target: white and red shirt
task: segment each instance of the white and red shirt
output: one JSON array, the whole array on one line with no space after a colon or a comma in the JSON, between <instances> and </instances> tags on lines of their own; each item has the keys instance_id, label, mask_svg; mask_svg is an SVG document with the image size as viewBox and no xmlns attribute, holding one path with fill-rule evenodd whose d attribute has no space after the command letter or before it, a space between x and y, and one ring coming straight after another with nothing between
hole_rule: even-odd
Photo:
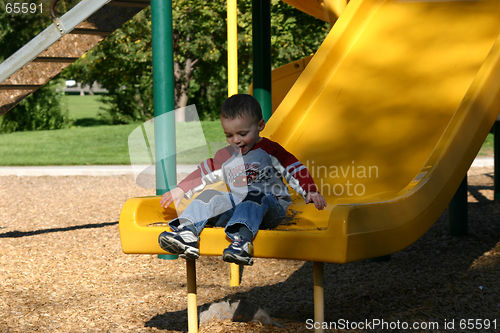
<instances>
[{"instance_id":1,"label":"white and red shirt","mask_svg":"<svg viewBox=\"0 0 500 333\"><path fill-rule=\"evenodd\" d=\"M197 192L203 190L206 185L222 181L226 183L234 197L239 203L249 191L255 191L266 194L274 194L286 211L291 202L291 198L287 187L283 181L283 177L293 189L304 198L309 191L319 192L307 168L294 156L277 143L263 137L247 154L243 155L232 147L228 146L217 151L214 158L210 158L199 164L197 169L177 185L185 191L185 196L189 199Z\"/></svg>"}]
</instances>

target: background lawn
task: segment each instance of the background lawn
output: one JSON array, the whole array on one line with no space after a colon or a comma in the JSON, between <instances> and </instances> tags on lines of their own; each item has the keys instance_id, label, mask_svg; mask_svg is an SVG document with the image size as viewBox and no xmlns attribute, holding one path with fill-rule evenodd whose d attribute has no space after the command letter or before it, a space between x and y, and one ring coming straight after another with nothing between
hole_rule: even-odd
<instances>
[{"instance_id":1,"label":"background lawn","mask_svg":"<svg viewBox=\"0 0 500 333\"><path fill-rule=\"evenodd\" d=\"M0 134L0 166L57 165L130 165L128 142L129 135L135 129L141 126L141 123L125 125L108 125L98 117L99 113L105 112L98 95L87 96L69 95L67 99L70 117L75 120L74 126L69 129L46 131ZM204 134L200 134L199 124L195 122L177 123L176 145L178 153L177 158L177 164L198 164L218 149L227 144L219 121L200 122ZM489 133L478 156L493 156L493 134ZM212 148L192 149L199 146L203 135ZM134 159L134 165L138 163Z\"/></svg>"},{"instance_id":2,"label":"background lawn","mask_svg":"<svg viewBox=\"0 0 500 333\"><path fill-rule=\"evenodd\" d=\"M84 96L76 95L66 95L66 98L69 110L69 116L75 120L74 126L79 127L87 127L92 126L107 125L103 120L99 119L99 113L106 113L102 108L104 108L104 104L100 101L101 95L88 95Z\"/></svg>"},{"instance_id":3,"label":"background lawn","mask_svg":"<svg viewBox=\"0 0 500 333\"><path fill-rule=\"evenodd\" d=\"M74 127L67 129L31 132L20 132L5 134L0 134L0 166L53 165L130 165L128 142L129 135L135 129L140 127L141 123L125 125L107 125L104 121L100 120L98 114L104 112L101 108L103 104L99 101L99 96L83 96L71 95L67 97L69 112L69 116L75 120ZM189 139L195 135L199 138L204 136L199 132L199 124L192 122L176 124L176 141L177 150L181 152L177 157L177 164L197 164L207 158L207 149L203 151L190 149L194 143ZM225 145L225 137L219 121L200 122L205 137L208 142L219 142L214 145L218 147Z\"/></svg>"},{"instance_id":4,"label":"background lawn","mask_svg":"<svg viewBox=\"0 0 500 333\"><path fill-rule=\"evenodd\" d=\"M493 133L489 133L486 139L483 144L481 149L478 154L478 156L484 157L485 156L493 156L494 154L494 135Z\"/></svg>"}]
</instances>

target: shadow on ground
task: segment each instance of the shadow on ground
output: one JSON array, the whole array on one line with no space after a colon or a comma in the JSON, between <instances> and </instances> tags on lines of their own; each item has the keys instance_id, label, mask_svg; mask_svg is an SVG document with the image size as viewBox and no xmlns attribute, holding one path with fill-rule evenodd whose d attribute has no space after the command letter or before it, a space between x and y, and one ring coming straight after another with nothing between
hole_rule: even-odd
<instances>
[{"instance_id":1,"label":"shadow on ground","mask_svg":"<svg viewBox=\"0 0 500 333\"><path fill-rule=\"evenodd\" d=\"M98 119L94 118L81 118L74 121L73 126L80 127L90 127L104 125L109 125L109 123L103 120Z\"/></svg>"},{"instance_id":2,"label":"shadow on ground","mask_svg":"<svg viewBox=\"0 0 500 333\"><path fill-rule=\"evenodd\" d=\"M500 271L500 202L469 203L469 235L461 238L450 237L447 233L447 216L446 211L431 229L420 239L408 248L393 255L390 261L375 263L367 260L343 265L325 263L325 321L334 322L342 319L356 322L377 319L393 322L438 322L440 329L431 331L444 331L444 322L455 320L456 330L460 319L479 318L493 320L498 317L500 282L498 278ZM268 311L273 318L304 323L304 329L306 320L314 318L313 305L313 266L311 262L307 262L283 283L256 288L228 295L232 298L246 299ZM144 325L164 330L185 331L187 327L187 310L157 314Z\"/></svg>"},{"instance_id":3,"label":"shadow on ground","mask_svg":"<svg viewBox=\"0 0 500 333\"><path fill-rule=\"evenodd\" d=\"M101 228L113 225L117 225L119 222L105 222L103 223L89 224L79 225L61 228L52 228L44 229L29 231L11 231L0 234L0 238L17 238L37 235L49 233L62 232L77 230L84 229L88 229Z\"/></svg>"},{"instance_id":4,"label":"shadow on ground","mask_svg":"<svg viewBox=\"0 0 500 333\"><path fill-rule=\"evenodd\" d=\"M478 202L482 203L486 203L490 201L483 193L487 191L492 191L489 193L494 193L494 186L493 184L473 185L469 184L468 186L468 190L469 194L473 196ZM494 173L487 173L483 175L491 180L491 182L494 182Z\"/></svg>"}]
</instances>

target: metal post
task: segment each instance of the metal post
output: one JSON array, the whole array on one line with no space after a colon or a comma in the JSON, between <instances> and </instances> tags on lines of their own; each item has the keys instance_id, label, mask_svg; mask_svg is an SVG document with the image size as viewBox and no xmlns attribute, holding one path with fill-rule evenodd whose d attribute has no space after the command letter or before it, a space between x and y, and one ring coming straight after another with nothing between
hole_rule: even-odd
<instances>
[{"instance_id":1,"label":"metal post","mask_svg":"<svg viewBox=\"0 0 500 333\"><path fill-rule=\"evenodd\" d=\"M264 119L267 121L272 116L272 101L271 88L272 84L271 71L271 7L270 0L253 0L252 4L253 52L253 95L261 104Z\"/></svg>"},{"instance_id":2,"label":"metal post","mask_svg":"<svg viewBox=\"0 0 500 333\"><path fill-rule=\"evenodd\" d=\"M175 131L175 112L173 50L172 5L172 0L151 0L152 24L152 44L153 66L154 94L155 138L156 170L156 194L161 195L170 190L168 183L172 184L176 184L176 161L175 154L176 150Z\"/></svg>"},{"instance_id":3,"label":"metal post","mask_svg":"<svg viewBox=\"0 0 500 333\"><path fill-rule=\"evenodd\" d=\"M496 200L500 199L500 122L498 118L494 125L494 199Z\"/></svg>"},{"instance_id":4,"label":"metal post","mask_svg":"<svg viewBox=\"0 0 500 333\"><path fill-rule=\"evenodd\" d=\"M235 287L240 286L240 265L234 263L230 263L230 287Z\"/></svg>"},{"instance_id":5,"label":"metal post","mask_svg":"<svg viewBox=\"0 0 500 333\"><path fill-rule=\"evenodd\" d=\"M238 93L238 47L237 24L237 0L227 0L227 31L228 53L228 97ZM234 287L240 285L240 281L239 272L240 268L238 264L230 263L230 286Z\"/></svg>"},{"instance_id":6,"label":"metal post","mask_svg":"<svg viewBox=\"0 0 500 333\"><path fill-rule=\"evenodd\" d=\"M197 301L197 296L196 273L196 260L186 260L187 276L188 305L188 310L187 308L188 316L188 333L198 333L198 324Z\"/></svg>"},{"instance_id":7,"label":"metal post","mask_svg":"<svg viewBox=\"0 0 500 333\"><path fill-rule=\"evenodd\" d=\"M448 207L448 221L449 235L452 236L459 237L467 235L468 231L468 213L467 204L468 200L467 181L467 173L464 178L451 201Z\"/></svg>"},{"instance_id":8,"label":"metal post","mask_svg":"<svg viewBox=\"0 0 500 333\"><path fill-rule=\"evenodd\" d=\"M175 112L173 111L175 107L173 61L172 16L172 4L171 0L151 0L152 22L152 37L153 71L154 88L155 144L156 194L161 195L170 190L168 183L172 184L176 184L176 161L175 154L176 150L175 131ZM161 259L177 259L178 255L157 255Z\"/></svg>"},{"instance_id":9,"label":"metal post","mask_svg":"<svg viewBox=\"0 0 500 333\"><path fill-rule=\"evenodd\" d=\"M237 24L237 0L227 0L227 22L228 56L228 97L238 93L238 53L237 51L238 47Z\"/></svg>"},{"instance_id":10,"label":"metal post","mask_svg":"<svg viewBox=\"0 0 500 333\"><path fill-rule=\"evenodd\" d=\"M322 262L314 262L314 317L315 315L314 322L319 324L319 328L315 328L315 333L320 333L324 332L323 326L324 318L324 268Z\"/></svg>"}]
</instances>

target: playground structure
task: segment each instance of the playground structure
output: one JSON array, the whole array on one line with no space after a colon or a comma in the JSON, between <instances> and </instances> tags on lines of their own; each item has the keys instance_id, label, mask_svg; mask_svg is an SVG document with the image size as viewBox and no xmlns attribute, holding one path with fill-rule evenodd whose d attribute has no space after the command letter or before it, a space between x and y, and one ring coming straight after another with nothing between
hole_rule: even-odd
<instances>
[{"instance_id":1,"label":"playground structure","mask_svg":"<svg viewBox=\"0 0 500 333\"><path fill-rule=\"evenodd\" d=\"M499 66L500 46L496 41L500 31L500 6L494 1L470 2L352 1L334 25L326 39L270 119L262 135L280 143L308 166L328 203L327 210L317 211L297 197L290 208L298 212L296 224L260 231L254 241L256 257L282 258L324 262L344 263L389 255L408 247L427 231L447 207L497 117L499 108L500 70ZM164 210L159 205L159 197L130 199L124 206L120 220L122 247L125 253L164 253L158 245L156 239L165 226L153 227L155 223L168 221L177 215L174 207ZM208 228L201 233L200 251L201 255L220 255L229 242L222 229ZM315 266L315 321L322 322L321 265ZM188 293L195 294L195 274L188 274ZM190 319L196 313L187 306Z\"/></svg>"},{"instance_id":2,"label":"playground structure","mask_svg":"<svg viewBox=\"0 0 500 333\"><path fill-rule=\"evenodd\" d=\"M460 184L498 114L500 79L500 46L496 41L500 31L500 6L495 0L432 2L356 0L350 2L319 49L269 120L262 135L280 143L308 166L328 203L326 211L316 211L312 205L306 205L296 197L291 208L298 212L292 224L282 226L275 230L260 231L254 242L256 257L306 260L315 262L315 293L316 321L322 321L321 262L343 263L389 255L405 248L422 236L444 211ZM120 219L120 230L123 252L128 253L165 254L157 243L157 237L165 228L162 224L177 216L173 206L164 211L159 204L159 197L132 198L124 205ZM222 229L210 228L201 233L200 251L201 255L220 255L229 242ZM30 91L38 85L26 83L19 87L14 87L16 71L32 65L14 61L25 57L16 57L1 64L0 81L11 78L0 85L3 90ZM327 20L333 21L332 11L324 12L317 1L288 1L291 5ZM190 314L190 331L195 331L196 297L191 289L188 310ZM108 2L85 0L81 4L89 16ZM188 287L195 288L194 262L188 262L192 273L188 275ZM39 46L33 53L44 51L38 41L29 47ZM7 107L17 103L25 95L18 95ZM67 24L78 20L66 20L64 15L61 20L68 31ZM28 67L24 71L31 73L35 69Z\"/></svg>"}]
</instances>

